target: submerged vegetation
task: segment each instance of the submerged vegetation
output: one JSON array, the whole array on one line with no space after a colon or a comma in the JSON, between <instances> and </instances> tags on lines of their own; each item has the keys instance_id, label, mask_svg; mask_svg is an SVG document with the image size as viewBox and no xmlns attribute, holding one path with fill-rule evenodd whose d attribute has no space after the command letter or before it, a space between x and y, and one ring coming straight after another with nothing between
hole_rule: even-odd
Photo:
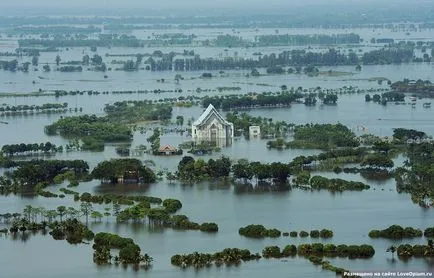
<instances>
[{"instance_id":1,"label":"submerged vegetation","mask_svg":"<svg viewBox=\"0 0 434 278\"><path fill-rule=\"evenodd\" d=\"M94 251L93 258L94 262L98 264L109 264L113 260L115 264L133 264L135 265L142 264L146 267L150 266L153 260L148 254L142 255L140 247L136 244L135 244L133 239L129 238L125 238L115 234L100 232L95 235L93 247ZM111 249L119 249L119 254L113 257L111 254Z\"/></svg>"},{"instance_id":2,"label":"submerged vegetation","mask_svg":"<svg viewBox=\"0 0 434 278\"><path fill-rule=\"evenodd\" d=\"M404 228L398 225L393 225L383 230L371 230L369 233L369 237L374 238L379 238L398 239L409 238L422 237L423 233L421 230L412 228L413 227L406 227Z\"/></svg>"},{"instance_id":3,"label":"submerged vegetation","mask_svg":"<svg viewBox=\"0 0 434 278\"><path fill-rule=\"evenodd\" d=\"M255 238L262 238L267 237L276 238L282 236L280 235L286 236L290 235L292 237L297 237L297 231L292 231L289 233L285 232L283 233L279 230L274 228L270 229L266 229L263 225L254 225L252 224L245 227L241 227L239 230L239 234L246 237ZM325 229L320 230L310 230L310 234L304 231L300 231L300 237L307 237L309 234L311 238L329 238L333 237L333 231Z\"/></svg>"},{"instance_id":4,"label":"submerged vegetation","mask_svg":"<svg viewBox=\"0 0 434 278\"><path fill-rule=\"evenodd\" d=\"M338 147L358 147L359 143L356 139L355 134L347 127L341 124L306 124L308 125L296 126L294 128L294 140L288 143L289 147L294 148L307 148L330 149Z\"/></svg>"},{"instance_id":5,"label":"submerged vegetation","mask_svg":"<svg viewBox=\"0 0 434 278\"><path fill-rule=\"evenodd\" d=\"M45 127L45 132L49 135L54 135L58 134L65 137L70 138L76 137L81 138L91 138L98 141L108 142L127 141L131 141L132 133L130 127L117 123L112 122L108 117L98 117L94 115L91 116L87 115L82 116L65 117L52 124Z\"/></svg>"},{"instance_id":6,"label":"submerged vegetation","mask_svg":"<svg viewBox=\"0 0 434 278\"><path fill-rule=\"evenodd\" d=\"M247 237L257 238L270 237L279 237L281 236L281 232L279 230L275 229L266 229L264 226L260 225L248 225L248 226L240 228L239 230L239 234L244 236Z\"/></svg>"},{"instance_id":7,"label":"submerged vegetation","mask_svg":"<svg viewBox=\"0 0 434 278\"><path fill-rule=\"evenodd\" d=\"M387 194L394 194L392 179L396 182L396 192L408 194L413 202L426 210L434 206L434 147L428 119L416 117L422 108L428 114L431 103L420 99L433 96L434 86L430 80L411 80L422 65L429 67L434 55L434 43L426 38L415 41L415 35L425 36L434 26L425 16L407 14L423 23L383 23L393 16L378 17L381 24L367 24L373 13L352 18L348 24L339 23L344 15L327 16L326 24L314 16L307 20L301 10L297 16L222 17L121 17L84 16L80 17L0 17L1 43L8 49L0 54L0 69L7 78L0 96L1 137L0 168L0 196L14 198L3 207L24 207L21 213L0 213L0 235L16 240L40 233L73 244L92 244L94 262L100 265L119 264L150 269L154 260L142 248L158 257L169 257L167 251L175 247L162 237L177 236L181 241L179 252L211 250L212 245L238 240L261 247L258 253L231 247L215 253L176 254L170 258L174 267L202 269L212 266L235 266L248 261L264 259L287 261L297 257L343 277L351 277L346 269L334 266L327 260L370 259L377 253L372 245L333 244L341 233L315 226L315 217L330 217L329 204L336 205L344 198L355 206L338 208L342 219L357 221L359 207L387 203ZM422 229L393 225L382 230L371 230L368 235L377 248L384 239L396 240L428 238L427 244L390 246L387 250L401 259L434 257L434 227ZM233 146L194 141L191 127L203 108L214 105L233 126ZM279 226L293 229L285 231L253 224L235 228L227 223L246 223L242 216L246 202L254 202L251 218L281 217ZM404 63L411 63L411 75L401 81L387 71L385 77L375 76L372 65L403 64L394 70L408 67ZM313 218L300 221L290 215L308 207L316 209ZM299 241L298 247L290 242L284 247L256 245L277 240ZM296 34L298 26L320 26L318 33ZM218 120L210 130L211 137L221 135ZM29 203L56 204L57 208L31 207ZM398 39L384 37L366 38L384 33ZM402 121L402 127L415 126L423 131L398 127ZM325 203L317 197L323 194L329 196ZM283 213L291 201L288 219ZM253 125L261 132L249 134ZM41 123L46 124L43 135L33 130L42 131ZM364 205L366 195L375 196ZM361 110L366 117L354 117ZM380 254L375 263L381 264L383 259ZM235 200L227 199L228 194L235 194ZM406 108L412 109L411 120ZM295 270L290 276L302 275ZM142 231L148 234L139 240ZM323 88L325 83L334 88ZM267 219L264 223L277 224Z\"/></svg>"}]
</instances>

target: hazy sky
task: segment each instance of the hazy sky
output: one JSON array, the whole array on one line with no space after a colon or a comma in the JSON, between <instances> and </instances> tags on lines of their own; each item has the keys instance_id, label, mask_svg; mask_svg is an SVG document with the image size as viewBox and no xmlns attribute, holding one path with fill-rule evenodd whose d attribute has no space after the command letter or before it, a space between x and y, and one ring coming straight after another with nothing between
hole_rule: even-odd
<instances>
[{"instance_id":1,"label":"hazy sky","mask_svg":"<svg viewBox=\"0 0 434 278\"><path fill-rule=\"evenodd\" d=\"M413 3L434 2L431 0L350 0L305 0L301 1L279 0L197 0L157 0L153 1L147 0L75 0L71 1L61 0L22 0L14 1L0 0L0 6L58 6L62 7L73 6L98 6L105 7L110 6L114 7L125 6L156 7L160 8L165 7L169 8L175 6L179 7L180 6L192 8L196 6L203 7L209 7L225 5L232 6L242 6L247 7L252 5L257 6L267 6L271 5L288 6L295 6L313 4L337 4L350 5L361 4L366 5L367 3L376 4L394 3L399 2Z\"/></svg>"},{"instance_id":2,"label":"hazy sky","mask_svg":"<svg viewBox=\"0 0 434 278\"><path fill-rule=\"evenodd\" d=\"M25 14L40 11L46 12L58 9L77 14L78 13L95 11L99 13L110 10L114 12L129 10L138 13L147 13L158 12L175 13L180 11L195 15L200 15L207 12L219 12L223 14L228 13L253 11L257 13L275 11L283 14L287 11L302 7L308 11L323 12L342 10L351 10L363 13L365 9L374 9L379 8L386 9L395 7L399 7L405 10L404 6L412 8L418 7L427 10L432 10L434 7L434 0L303 0L299 1L295 0L193 0L74 0L70 1L62 0L20 0L14 1L0 0L0 14L7 14L7 10L11 8L19 13Z\"/></svg>"}]
</instances>

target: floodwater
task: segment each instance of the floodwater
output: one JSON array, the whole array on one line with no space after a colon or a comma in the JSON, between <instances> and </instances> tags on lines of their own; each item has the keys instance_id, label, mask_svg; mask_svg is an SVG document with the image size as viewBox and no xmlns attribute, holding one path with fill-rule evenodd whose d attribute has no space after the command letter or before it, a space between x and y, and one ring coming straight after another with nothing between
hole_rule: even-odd
<instances>
[{"instance_id":1,"label":"floodwater","mask_svg":"<svg viewBox=\"0 0 434 278\"><path fill-rule=\"evenodd\" d=\"M385 249L393 244L425 242L424 238L399 241L371 239L367 236L370 229L382 229L394 224L424 229L433 225L434 212L414 205L407 194L397 194L393 180L371 181L357 175L320 172L321 175L365 182L371 185L371 189L361 192L330 193L326 191L305 191L296 189L276 192L262 192L213 183L203 183L191 186L163 181L150 185L109 186L93 181L80 184L76 191L98 194L110 193L153 196L163 198L177 198L184 204L178 213L187 215L194 222L216 222L219 226L218 234L208 234L197 231L175 231L171 229L155 229L143 224L118 224L112 217L99 223L89 223L93 232L106 231L133 238L143 250L154 258L153 268L147 271L113 266L99 267L93 263L91 245L70 245L65 241L53 241L50 236L34 235L0 237L0 261L1 277L135 277L139 276L160 277L335 277L334 273L325 271L302 258L274 259L243 263L236 267L213 267L200 270L187 269L183 270L171 266L170 257L175 254L198 252L216 252L228 247L246 248L259 253L265 246L295 244L317 241L339 244L372 244L377 252L371 260L329 259L334 265L356 271L433 271L434 262L426 259L414 259L407 262L393 261ZM20 73L0 72L0 92L23 92L60 89L67 90L95 90L102 91L127 90L182 89L183 93L100 95L96 96L36 97L1 97L0 104L11 105L68 102L70 108L81 107L84 113L103 114L104 104L122 100L156 99L194 94L188 91L198 88L215 90L218 86L239 86L242 90L234 93L277 91L280 86L311 88L339 88L345 86L356 86L363 89L388 87L367 80L376 77L384 77L396 82L404 78L432 80L433 63L375 66L364 66L360 73L355 73L353 67L337 67L332 70L351 72L355 75L333 77L296 75L262 76L258 78L245 78L247 72L231 71L210 80L199 79L201 72L181 73L186 79L177 84L173 80L174 72L108 72L106 80L102 73L88 72L79 73L41 72ZM424 131L430 135L434 134L433 109L422 108L422 103L430 100L418 100L415 107L408 105L364 103L364 94L340 95L337 106L317 105L311 108L298 103L286 108L245 110L251 115L271 118L297 124L310 123L343 123L360 135L367 131L380 136L390 136L396 127L411 128ZM68 140L58 136L49 137L44 134L43 127L57 120L61 114L2 117L8 124L0 124L0 145L16 143L32 143L50 141L58 145L66 145ZM200 157L205 159L226 155L234 159L246 158L252 161L287 162L299 155L319 154L320 150L267 150L265 140L247 140L238 137L231 146L209 156ZM275 239L248 239L238 235L238 228L249 224L260 224L285 231L329 228L335 232L331 240L318 240L283 237ZM11 196L0 196L0 213L19 212L28 204L53 209L60 205L79 207L68 195L65 199ZM75 152L56 154L55 159L84 159L93 167L100 161L116 157L115 145L107 145L104 152ZM181 157L157 157L141 154L140 160L153 159L156 163L156 168L174 170ZM184 108L173 109L173 118L182 114L187 119L199 117L203 107ZM164 133L160 143L177 145L191 138L174 133ZM132 147L147 143L148 133L135 132ZM69 55L81 60L82 50L69 50ZM42 65L46 59L54 61L53 53L44 54L39 60ZM50 191L56 192L64 185L48 187ZM402 163L404 157L398 157L397 164ZM94 205L101 212L105 206ZM156 81L162 78L166 78L165 84ZM218 94L214 91L200 95Z\"/></svg>"}]
</instances>

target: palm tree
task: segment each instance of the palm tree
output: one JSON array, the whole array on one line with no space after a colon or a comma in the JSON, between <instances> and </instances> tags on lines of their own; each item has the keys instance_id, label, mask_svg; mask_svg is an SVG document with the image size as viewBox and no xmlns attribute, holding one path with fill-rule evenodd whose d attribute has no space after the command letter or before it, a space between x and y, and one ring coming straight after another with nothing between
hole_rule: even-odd
<instances>
[{"instance_id":1,"label":"palm tree","mask_svg":"<svg viewBox=\"0 0 434 278\"><path fill-rule=\"evenodd\" d=\"M60 218L60 222L62 222L62 219L65 214L66 214L66 210L67 210L65 206L58 206L57 209L58 214Z\"/></svg>"},{"instance_id":2,"label":"palm tree","mask_svg":"<svg viewBox=\"0 0 434 278\"><path fill-rule=\"evenodd\" d=\"M30 205L26 205L24 209L23 210L24 218L28 220L30 223L32 212L33 207Z\"/></svg>"},{"instance_id":3,"label":"palm tree","mask_svg":"<svg viewBox=\"0 0 434 278\"><path fill-rule=\"evenodd\" d=\"M8 214L14 219L12 220L17 220L15 221L20 220L18 219L22 216L21 215L20 213L14 213L10 215L11 214L7 213Z\"/></svg>"},{"instance_id":4,"label":"palm tree","mask_svg":"<svg viewBox=\"0 0 434 278\"><path fill-rule=\"evenodd\" d=\"M45 222L45 218L46 212L47 210L45 208L41 207L38 208L39 212L39 213L41 217L41 222Z\"/></svg>"},{"instance_id":5,"label":"palm tree","mask_svg":"<svg viewBox=\"0 0 434 278\"><path fill-rule=\"evenodd\" d=\"M80 209L84 216L85 214L86 218L86 227L88 224L88 219L89 213L90 215L93 209L92 208L92 204L88 202L82 202L81 205Z\"/></svg>"},{"instance_id":6,"label":"palm tree","mask_svg":"<svg viewBox=\"0 0 434 278\"><path fill-rule=\"evenodd\" d=\"M119 203L115 202L113 204L113 215L117 217L119 215L120 211L121 208Z\"/></svg>"},{"instance_id":7,"label":"palm tree","mask_svg":"<svg viewBox=\"0 0 434 278\"><path fill-rule=\"evenodd\" d=\"M54 219L56 218L58 214L56 210L48 210L47 212L46 210L45 217L48 218L48 222L51 223L53 220Z\"/></svg>"},{"instance_id":8,"label":"palm tree","mask_svg":"<svg viewBox=\"0 0 434 278\"><path fill-rule=\"evenodd\" d=\"M141 256L140 261L142 261L144 265L145 268L147 268L151 266L153 259L152 257L147 254L145 254Z\"/></svg>"},{"instance_id":9,"label":"palm tree","mask_svg":"<svg viewBox=\"0 0 434 278\"><path fill-rule=\"evenodd\" d=\"M432 256L434 255L434 240L430 239L429 239L427 243L427 246L428 248L425 253L426 253L425 256L427 256L427 255L431 257Z\"/></svg>"},{"instance_id":10,"label":"palm tree","mask_svg":"<svg viewBox=\"0 0 434 278\"><path fill-rule=\"evenodd\" d=\"M74 208L72 207L68 207L66 213L67 214L69 219L77 218L79 212Z\"/></svg>"},{"instance_id":11,"label":"palm tree","mask_svg":"<svg viewBox=\"0 0 434 278\"><path fill-rule=\"evenodd\" d=\"M108 222L108 219L111 215L110 210L112 209L109 207L108 207L104 208L105 213L104 211L104 216L106 216L106 222Z\"/></svg>"},{"instance_id":12,"label":"palm tree","mask_svg":"<svg viewBox=\"0 0 434 278\"><path fill-rule=\"evenodd\" d=\"M394 259L394 254L397 250L397 248L393 245L391 246L388 248L387 248L386 252L391 252L392 254L392 259Z\"/></svg>"},{"instance_id":13,"label":"palm tree","mask_svg":"<svg viewBox=\"0 0 434 278\"><path fill-rule=\"evenodd\" d=\"M37 217L39 213L40 215L40 209L35 207L31 209L31 215L32 217L31 222L36 223L37 221Z\"/></svg>"}]
</instances>

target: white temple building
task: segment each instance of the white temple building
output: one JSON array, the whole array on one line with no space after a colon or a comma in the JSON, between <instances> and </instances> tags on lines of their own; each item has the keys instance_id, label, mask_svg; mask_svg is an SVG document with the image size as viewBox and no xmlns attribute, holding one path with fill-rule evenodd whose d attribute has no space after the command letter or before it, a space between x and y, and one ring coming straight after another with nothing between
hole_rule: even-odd
<instances>
[{"instance_id":1,"label":"white temple building","mask_svg":"<svg viewBox=\"0 0 434 278\"><path fill-rule=\"evenodd\" d=\"M225 119L215 108L211 103L207 108L202 114L192 125L192 138L196 143L207 142L213 143L217 146L226 146L231 144L234 136L234 128L233 124L225 120Z\"/></svg>"}]
</instances>

